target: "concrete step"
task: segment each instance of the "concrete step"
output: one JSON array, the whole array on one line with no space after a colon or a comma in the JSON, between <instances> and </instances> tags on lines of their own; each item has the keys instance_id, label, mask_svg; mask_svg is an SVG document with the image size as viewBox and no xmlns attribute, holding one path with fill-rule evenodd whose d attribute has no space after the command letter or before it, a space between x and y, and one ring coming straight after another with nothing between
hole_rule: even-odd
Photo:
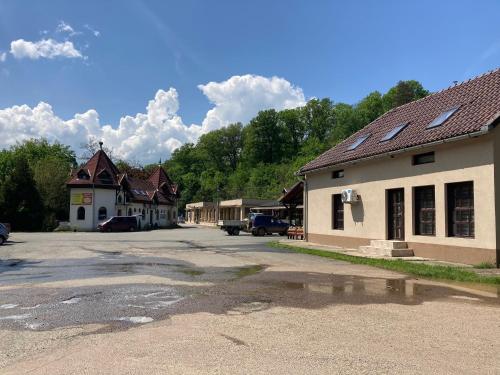
<instances>
[{"instance_id":1,"label":"concrete step","mask_svg":"<svg viewBox=\"0 0 500 375\"><path fill-rule=\"evenodd\" d=\"M412 249L405 248L403 249L390 249L382 247L368 246L360 246L359 251L363 254L373 256L396 257L410 257L414 255Z\"/></svg>"},{"instance_id":2,"label":"concrete step","mask_svg":"<svg viewBox=\"0 0 500 375\"><path fill-rule=\"evenodd\" d=\"M404 241L388 240L371 240L370 242L370 246L379 248L390 249L388 250L397 249L407 249L408 247L406 242Z\"/></svg>"}]
</instances>

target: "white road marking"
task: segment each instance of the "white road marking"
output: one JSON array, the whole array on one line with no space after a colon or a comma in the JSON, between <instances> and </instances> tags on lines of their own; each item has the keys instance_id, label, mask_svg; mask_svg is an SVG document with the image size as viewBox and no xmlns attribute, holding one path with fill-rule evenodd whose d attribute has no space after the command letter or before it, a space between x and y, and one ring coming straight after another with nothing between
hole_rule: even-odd
<instances>
[{"instance_id":1,"label":"white road marking","mask_svg":"<svg viewBox=\"0 0 500 375\"><path fill-rule=\"evenodd\" d=\"M143 316L140 316L136 317L123 317L118 319L118 320L125 321L129 321L136 324L142 324L152 322L154 319L150 317Z\"/></svg>"},{"instance_id":2,"label":"white road marking","mask_svg":"<svg viewBox=\"0 0 500 375\"><path fill-rule=\"evenodd\" d=\"M3 309L10 309L14 308L18 306L17 304L2 304L4 305L0 305L0 308Z\"/></svg>"},{"instance_id":3,"label":"white road marking","mask_svg":"<svg viewBox=\"0 0 500 375\"><path fill-rule=\"evenodd\" d=\"M68 304L75 304L81 301L81 298L75 297L73 298L71 298L67 300L61 302L59 303Z\"/></svg>"},{"instance_id":4,"label":"white road marking","mask_svg":"<svg viewBox=\"0 0 500 375\"><path fill-rule=\"evenodd\" d=\"M0 317L0 320L21 320L29 318L32 315L30 314L22 314L20 315L14 315L2 317Z\"/></svg>"}]
</instances>

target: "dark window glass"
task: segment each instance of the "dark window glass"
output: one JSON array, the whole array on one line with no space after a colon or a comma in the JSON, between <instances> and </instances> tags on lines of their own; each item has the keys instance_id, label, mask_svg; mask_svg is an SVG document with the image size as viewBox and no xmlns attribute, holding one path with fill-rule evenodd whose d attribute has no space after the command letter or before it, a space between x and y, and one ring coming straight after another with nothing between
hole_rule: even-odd
<instances>
[{"instance_id":1,"label":"dark window glass","mask_svg":"<svg viewBox=\"0 0 500 375\"><path fill-rule=\"evenodd\" d=\"M343 178L344 176L344 170L337 170L332 172L332 178Z\"/></svg>"},{"instance_id":2,"label":"dark window glass","mask_svg":"<svg viewBox=\"0 0 500 375\"><path fill-rule=\"evenodd\" d=\"M409 123L404 123L397 126L388 132L381 140L382 141L387 141L392 139L402 131L408 124Z\"/></svg>"},{"instance_id":3,"label":"dark window glass","mask_svg":"<svg viewBox=\"0 0 500 375\"><path fill-rule=\"evenodd\" d=\"M445 122L458 110L459 106L450 109L442 113L431 122L427 127L427 129L429 129L437 127L441 125Z\"/></svg>"},{"instance_id":4,"label":"dark window glass","mask_svg":"<svg viewBox=\"0 0 500 375\"><path fill-rule=\"evenodd\" d=\"M77 220L85 220L85 208L83 207L79 207L77 211Z\"/></svg>"},{"instance_id":5,"label":"dark window glass","mask_svg":"<svg viewBox=\"0 0 500 375\"><path fill-rule=\"evenodd\" d=\"M117 214L117 216L122 216L122 210L120 209L118 209Z\"/></svg>"},{"instance_id":6,"label":"dark window glass","mask_svg":"<svg viewBox=\"0 0 500 375\"><path fill-rule=\"evenodd\" d=\"M78 178L79 179L83 179L87 180L89 179L89 175L82 170L80 171L79 171L77 176Z\"/></svg>"},{"instance_id":7,"label":"dark window glass","mask_svg":"<svg viewBox=\"0 0 500 375\"><path fill-rule=\"evenodd\" d=\"M413 156L413 165L417 165L429 163L433 163L435 161L435 157L434 152L427 152L429 153L418 154Z\"/></svg>"},{"instance_id":8,"label":"dark window glass","mask_svg":"<svg viewBox=\"0 0 500 375\"><path fill-rule=\"evenodd\" d=\"M144 221L146 214L146 213L144 209L142 209L142 218Z\"/></svg>"},{"instance_id":9,"label":"dark window glass","mask_svg":"<svg viewBox=\"0 0 500 375\"><path fill-rule=\"evenodd\" d=\"M369 138L371 134L367 134L359 137L355 140L355 142L350 145L347 150L349 151L354 150L359 146L367 139Z\"/></svg>"},{"instance_id":10,"label":"dark window glass","mask_svg":"<svg viewBox=\"0 0 500 375\"><path fill-rule=\"evenodd\" d=\"M425 186L423 187L416 187L414 191L415 204L415 235L435 235L435 191L434 186Z\"/></svg>"},{"instance_id":11,"label":"dark window glass","mask_svg":"<svg viewBox=\"0 0 500 375\"><path fill-rule=\"evenodd\" d=\"M100 182L103 184L113 184L113 181L111 175L106 171L104 171L100 173L98 177L99 177Z\"/></svg>"},{"instance_id":12,"label":"dark window glass","mask_svg":"<svg viewBox=\"0 0 500 375\"><path fill-rule=\"evenodd\" d=\"M344 204L342 201L341 194L334 194L332 197L332 225L333 229L343 230L344 228Z\"/></svg>"},{"instance_id":13,"label":"dark window glass","mask_svg":"<svg viewBox=\"0 0 500 375\"><path fill-rule=\"evenodd\" d=\"M105 220L107 217L107 209L104 207L100 207L98 211L98 220Z\"/></svg>"},{"instance_id":14,"label":"dark window glass","mask_svg":"<svg viewBox=\"0 0 500 375\"><path fill-rule=\"evenodd\" d=\"M473 238L475 234L474 225L474 202L473 181L467 182L447 184L448 222L448 236L453 237L464 237Z\"/></svg>"},{"instance_id":15,"label":"dark window glass","mask_svg":"<svg viewBox=\"0 0 500 375\"><path fill-rule=\"evenodd\" d=\"M130 207L128 210L128 216L132 216L132 210Z\"/></svg>"}]
</instances>

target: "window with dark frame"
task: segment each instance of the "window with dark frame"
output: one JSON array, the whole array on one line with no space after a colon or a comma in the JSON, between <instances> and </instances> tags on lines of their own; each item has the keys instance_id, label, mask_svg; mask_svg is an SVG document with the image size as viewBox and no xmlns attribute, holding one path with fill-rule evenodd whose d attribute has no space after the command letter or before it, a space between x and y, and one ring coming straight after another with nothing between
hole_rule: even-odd
<instances>
[{"instance_id":1,"label":"window with dark frame","mask_svg":"<svg viewBox=\"0 0 500 375\"><path fill-rule=\"evenodd\" d=\"M107 211L106 207L100 207L98 211L98 220L103 220L107 219Z\"/></svg>"},{"instance_id":2,"label":"window with dark frame","mask_svg":"<svg viewBox=\"0 0 500 375\"><path fill-rule=\"evenodd\" d=\"M113 180L111 176L107 171L102 171L98 176L99 179L102 184L113 184Z\"/></svg>"},{"instance_id":3,"label":"window with dark frame","mask_svg":"<svg viewBox=\"0 0 500 375\"><path fill-rule=\"evenodd\" d=\"M472 180L467 182L453 183L447 184L447 203L448 225L448 237L455 237L474 238L475 234L474 221L474 199L473 184Z\"/></svg>"},{"instance_id":4,"label":"window with dark frame","mask_svg":"<svg viewBox=\"0 0 500 375\"><path fill-rule=\"evenodd\" d=\"M332 225L333 229L342 230L344 229L344 204L342 201L341 194L335 194L333 195L332 196Z\"/></svg>"},{"instance_id":5,"label":"window with dark frame","mask_svg":"<svg viewBox=\"0 0 500 375\"><path fill-rule=\"evenodd\" d=\"M415 165L419 165L423 164L432 163L435 161L435 156L434 152L426 152L428 153L416 154L418 155L413 155L412 160L412 164Z\"/></svg>"},{"instance_id":6,"label":"window with dark frame","mask_svg":"<svg viewBox=\"0 0 500 375\"><path fill-rule=\"evenodd\" d=\"M421 187L415 187L414 192L415 226L415 235L425 235L434 236L436 227L435 220L435 190L434 186L423 186Z\"/></svg>"},{"instance_id":7,"label":"window with dark frame","mask_svg":"<svg viewBox=\"0 0 500 375\"><path fill-rule=\"evenodd\" d=\"M77 211L77 220L85 220L85 208L83 207L79 207Z\"/></svg>"},{"instance_id":8,"label":"window with dark frame","mask_svg":"<svg viewBox=\"0 0 500 375\"><path fill-rule=\"evenodd\" d=\"M343 178L344 176L344 170L336 170L332 172L332 178L334 179L339 178Z\"/></svg>"}]
</instances>

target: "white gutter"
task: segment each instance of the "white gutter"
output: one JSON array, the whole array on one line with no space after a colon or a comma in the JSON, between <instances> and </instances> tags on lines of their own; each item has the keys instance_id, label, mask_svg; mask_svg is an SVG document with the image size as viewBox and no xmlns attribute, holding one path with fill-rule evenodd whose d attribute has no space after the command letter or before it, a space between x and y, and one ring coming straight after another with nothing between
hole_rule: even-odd
<instances>
[{"instance_id":1,"label":"white gutter","mask_svg":"<svg viewBox=\"0 0 500 375\"><path fill-rule=\"evenodd\" d=\"M307 174L314 173L334 167L342 167L359 163L375 159L379 159L387 156L391 156L420 149L434 146L458 141L466 139L478 137L487 134L494 127L493 123L498 117L500 114L491 121L485 125L478 131L446 139L423 144L400 149L398 150L392 151L354 160L336 164L332 164L322 167L302 172L299 171L294 174L300 176L304 176Z\"/></svg>"}]
</instances>

